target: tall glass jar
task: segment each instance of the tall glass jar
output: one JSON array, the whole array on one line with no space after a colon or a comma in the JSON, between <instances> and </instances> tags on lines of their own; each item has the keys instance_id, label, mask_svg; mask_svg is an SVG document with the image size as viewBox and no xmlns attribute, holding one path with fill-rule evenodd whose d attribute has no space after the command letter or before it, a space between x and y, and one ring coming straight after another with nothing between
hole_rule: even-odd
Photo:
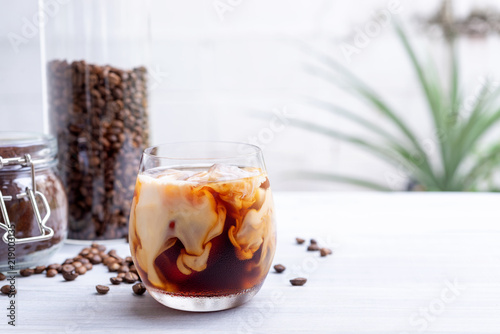
<instances>
[{"instance_id":1,"label":"tall glass jar","mask_svg":"<svg viewBox=\"0 0 500 334\"><path fill-rule=\"evenodd\" d=\"M147 74L148 52L150 43L149 12L148 0L80 0L64 1L40 0L41 10L47 14L41 34L42 69L46 130L56 136L59 147L59 170L68 194L69 208L69 238L89 240L100 239L113 239L126 237L128 230L128 217L133 196L135 179L143 149L149 145Z\"/></svg>"}]
</instances>

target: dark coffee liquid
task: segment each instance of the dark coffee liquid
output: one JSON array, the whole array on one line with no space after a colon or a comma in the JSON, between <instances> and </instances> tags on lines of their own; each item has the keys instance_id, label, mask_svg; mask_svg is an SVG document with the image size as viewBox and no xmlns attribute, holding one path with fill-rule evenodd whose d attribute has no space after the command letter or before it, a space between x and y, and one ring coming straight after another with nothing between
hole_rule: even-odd
<instances>
[{"instance_id":1,"label":"dark coffee liquid","mask_svg":"<svg viewBox=\"0 0 500 334\"><path fill-rule=\"evenodd\" d=\"M184 275L178 271L176 261L183 247L182 243L178 239L174 246L164 252L156 259L155 264L168 282L175 283L178 287L178 293L183 294L203 296L230 294L236 293L259 284L262 279L261 270L257 265L261 255L261 248L255 253L253 258L248 260L240 260L236 257L233 246L227 235L230 226L235 225L234 218L227 217L225 223L224 233L212 240L213 245L210 253L206 269L200 272L194 272L188 276Z\"/></svg>"}]
</instances>

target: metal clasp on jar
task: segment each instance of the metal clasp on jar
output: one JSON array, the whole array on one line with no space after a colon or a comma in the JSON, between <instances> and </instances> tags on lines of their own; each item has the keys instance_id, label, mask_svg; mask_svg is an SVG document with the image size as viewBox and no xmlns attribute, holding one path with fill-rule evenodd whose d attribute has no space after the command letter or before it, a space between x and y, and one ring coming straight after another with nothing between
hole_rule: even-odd
<instances>
[{"instance_id":1,"label":"metal clasp on jar","mask_svg":"<svg viewBox=\"0 0 500 334\"><path fill-rule=\"evenodd\" d=\"M35 215L40 233L40 235L36 236L17 239L13 236L8 237L12 232L12 225L9 218L5 204L5 202L13 200L13 196L4 196L0 190L0 212L3 219L4 223L0 223L0 227L6 231L2 238L3 241L8 244L13 239L16 244L20 244L41 241L51 239L54 234L53 228L45 226L50 216L51 212L49 205L45 196L40 192L36 190L35 175L35 163L27 153L24 157L20 157L4 159L0 156L0 170L5 166L19 165L25 167L30 167L31 171L32 187L26 187L24 192L15 195L15 199L27 198L29 200ZM36 200L36 197L40 198L45 210L45 215L42 219Z\"/></svg>"}]
</instances>

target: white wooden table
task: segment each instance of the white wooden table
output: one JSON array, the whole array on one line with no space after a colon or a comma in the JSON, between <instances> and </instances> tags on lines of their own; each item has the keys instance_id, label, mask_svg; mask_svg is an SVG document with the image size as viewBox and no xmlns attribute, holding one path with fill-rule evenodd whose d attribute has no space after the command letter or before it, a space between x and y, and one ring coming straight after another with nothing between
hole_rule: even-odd
<instances>
[{"instance_id":1,"label":"white wooden table","mask_svg":"<svg viewBox=\"0 0 500 334\"><path fill-rule=\"evenodd\" d=\"M96 295L95 284L109 284L110 273L101 265L73 282L63 282L60 276L50 279L38 275L17 280L17 317L15 329L7 325L7 298L0 295L0 332L101 333L132 331L182 333L444 333L500 333L500 195L495 194L345 193L277 193L275 197L278 216L278 246L275 262L284 264L288 269L282 274L270 273L261 291L252 301L238 308L214 313L187 313L166 308L147 295L139 297L132 294L130 285L112 286L108 295ZM295 245L295 236L317 239L322 245L334 248L334 255L321 259L318 253L307 252L304 246ZM83 246L65 245L53 260L61 261L75 254ZM292 287L287 280L296 276L306 276L308 281L304 287ZM116 242L107 246L118 250L119 254L128 255L128 245Z\"/></svg>"}]
</instances>

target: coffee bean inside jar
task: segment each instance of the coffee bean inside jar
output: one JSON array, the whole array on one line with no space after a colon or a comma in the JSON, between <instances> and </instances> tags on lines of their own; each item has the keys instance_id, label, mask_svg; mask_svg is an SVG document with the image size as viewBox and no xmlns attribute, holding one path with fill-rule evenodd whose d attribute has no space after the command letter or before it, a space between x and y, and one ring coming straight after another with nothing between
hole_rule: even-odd
<instances>
[{"instance_id":1,"label":"coffee bean inside jar","mask_svg":"<svg viewBox=\"0 0 500 334\"><path fill-rule=\"evenodd\" d=\"M8 242L0 241L0 272L22 269L43 264L61 247L66 237L68 210L66 192L55 168L57 149L55 137L31 133L6 132L0 134L0 200L6 208L6 213L0 212L0 240L7 230L13 231L16 239L15 246ZM34 204L27 194L28 190L32 191L34 198ZM30 269L21 272L21 274L31 274ZM42 219L39 223L36 210Z\"/></svg>"},{"instance_id":2,"label":"coffee bean inside jar","mask_svg":"<svg viewBox=\"0 0 500 334\"><path fill-rule=\"evenodd\" d=\"M147 75L145 67L138 67L128 70L76 61L69 63L63 59L50 61L47 68L48 106L51 130L57 137L59 148L59 168L63 182L68 192L69 210L69 239L112 239L125 237L128 232L128 217L142 150L149 145L147 90Z\"/></svg>"}]
</instances>

